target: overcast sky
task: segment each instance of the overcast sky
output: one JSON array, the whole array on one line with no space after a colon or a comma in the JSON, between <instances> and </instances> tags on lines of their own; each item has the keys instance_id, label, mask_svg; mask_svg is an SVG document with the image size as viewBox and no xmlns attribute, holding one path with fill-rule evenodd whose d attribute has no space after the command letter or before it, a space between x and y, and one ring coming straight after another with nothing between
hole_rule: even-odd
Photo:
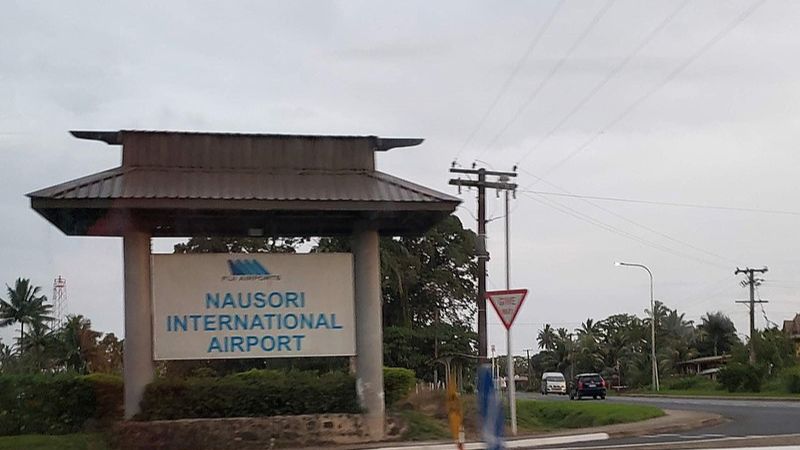
<instances>
[{"instance_id":1,"label":"overcast sky","mask_svg":"<svg viewBox=\"0 0 800 450\"><path fill-rule=\"evenodd\" d=\"M128 2L5 2L0 19L0 165L3 169L0 282L11 284L18 277L29 277L50 295L55 275L67 277L69 312L87 315L98 330L123 333L121 238L67 237L30 209L27 192L119 165L121 148L70 138L68 129L157 129L425 137L424 145L379 154L379 169L455 195L447 170L454 159L467 168L476 158L499 171L520 163L519 184L529 190L767 210L800 211L798 185L800 126L800 3L792 0L732 1L553 0L491 3L457 1L443 2ZM800 252L797 236L800 214L779 214L601 201L518 193L512 212L512 285L531 289L515 326L514 352L534 347L535 334L544 323L574 328L587 318L625 312L642 316L649 301L647 273L638 269L613 267L615 259L646 264L654 271L656 297L696 321L708 310L731 315L741 333L747 329L747 308L732 303L747 296L733 272L737 266L770 266L760 291L768 319L778 322L800 311ZM503 220L490 223L489 288L503 288ZM474 230L475 193L464 191L459 217ZM503 327L490 311L490 342L505 350ZM489 194L489 216L502 216L502 202ZM156 251L170 251L172 242L155 241ZM13 330L6 328L0 334L8 344ZM759 309L757 326L766 322Z\"/></svg>"}]
</instances>

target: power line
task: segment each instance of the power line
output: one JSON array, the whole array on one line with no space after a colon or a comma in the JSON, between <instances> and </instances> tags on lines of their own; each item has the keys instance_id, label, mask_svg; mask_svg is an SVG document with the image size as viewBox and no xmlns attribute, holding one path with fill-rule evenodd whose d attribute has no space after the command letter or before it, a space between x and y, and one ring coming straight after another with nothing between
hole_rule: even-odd
<instances>
[{"instance_id":1,"label":"power line","mask_svg":"<svg viewBox=\"0 0 800 450\"><path fill-rule=\"evenodd\" d=\"M592 98L627 66L640 52L645 47L673 20L684 7L688 4L689 0L684 0L653 29L646 36L634 50L629 54L618 64L597 84L565 115L544 135L527 151L523 157L518 160L518 165L525 161L540 145L548 139L585 106Z\"/></svg>"},{"instance_id":2,"label":"power line","mask_svg":"<svg viewBox=\"0 0 800 450\"><path fill-rule=\"evenodd\" d=\"M566 193L520 189L519 192L526 192L540 195L565 197L574 198L640 204L703 209L727 211L756 213L780 215L800 216L800 211L765 209L742 207L734 207L714 205L649 200L635 199L616 197L586 195ZM547 183L543 179L539 181ZM519 169L521 170L527 172L525 169Z\"/></svg>"},{"instance_id":3,"label":"power line","mask_svg":"<svg viewBox=\"0 0 800 450\"><path fill-rule=\"evenodd\" d=\"M469 145L503 97L532 52L538 45L542 37L550 27L555 17L563 4L563 0L559 0L549 16L527 47L525 51L518 60L487 109L465 140L461 147L453 159L456 160Z\"/></svg>"},{"instance_id":4,"label":"power line","mask_svg":"<svg viewBox=\"0 0 800 450\"><path fill-rule=\"evenodd\" d=\"M597 132L574 150L544 172L543 177L547 176L581 152L587 148L599 137L607 131L615 126L627 117L632 111L680 74L690 65L709 50L714 45L735 28L748 17L754 13L766 0L758 0L738 16L730 23L702 46L694 53L672 71L663 79L622 111Z\"/></svg>"},{"instance_id":5,"label":"power line","mask_svg":"<svg viewBox=\"0 0 800 450\"><path fill-rule=\"evenodd\" d=\"M692 244L676 238L645 225L639 223L617 213L585 199L579 199L582 201L613 216L649 232L660 236L671 241L693 250L721 260L736 263L736 260L703 249ZM568 193L566 190L548 181L542 179L526 169L519 169L524 172L563 192ZM519 191L523 192L527 191Z\"/></svg>"},{"instance_id":6,"label":"power line","mask_svg":"<svg viewBox=\"0 0 800 450\"><path fill-rule=\"evenodd\" d=\"M563 65L565 62L586 38L615 2L617 0L608 0L605 4L595 15L592 20L583 31L578 38L552 68L545 78L539 83L529 96L514 113L511 118L491 140L484 149L477 156L479 157L495 145L496 143L521 116L530 104L537 98L539 94Z\"/></svg>"},{"instance_id":7,"label":"power line","mask_svg":"<svg viewBox=\"0 0 800 450\"><path fill-rule=\"evenodd\" d=\"M537 202L578 219L589 223L610 232L640 243L643 245L677 256L695 261L701 263L721 268L726 268L726 266L709 261L662 245L651 241L613 226L559 203L543 197L537 198L526 192L520 192L524 195Z\"/></svg>"}]
</instances>

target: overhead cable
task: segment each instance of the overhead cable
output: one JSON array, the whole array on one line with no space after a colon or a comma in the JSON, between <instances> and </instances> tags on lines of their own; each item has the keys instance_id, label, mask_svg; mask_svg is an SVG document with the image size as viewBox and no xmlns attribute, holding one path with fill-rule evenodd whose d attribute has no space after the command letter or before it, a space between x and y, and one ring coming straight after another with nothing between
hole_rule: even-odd
<instances>
[{"instance_id":1,"label":"overhead cable","mask_svg":"<svg viewBox=\"0 0 800 450\"><path fill-rule=\"evenodd\" d=\"M559 10L563 4L563 0L559 0L542 26L533 38L501 86L493 100L476 125L467 137L454 157L454 162L471 143L474 138L483 126L500 101L505 95L510 86L533 51L538 45L542 37L550 27Z\"/></svg>"},{"instance_id":2,"label":"overhead cable","mask_svg":"<svg viewBox=\"0 0 800 450\"><path fill-rule=\"evenodd\" d=\"M684 0L653 29L649 32L641 42L602 79L565 115L544 135L518 160L517 165L522 163L537 149L576 114L604 87L621 72L678 14L689 2L689 0Z\"/></svg>"},{"instance_id":3,"label":"overhead cable","mask_svg":"<svg viewBox=\"0 0 800 450\"><path fill-rule=\"evenodd\" d=\"M546 177L581 152L587 148L598 138L626 118L631 112L679 75L690 65L695 61L757 10L767 0L758 0L740 14L724 28L716 34L695 52L687 58L658 83L638 98L608 122L598 131L567 155L545 171L542 176Z\"/></svg>"},{"instance_id":4,"label":"overhead cable","mask_svg":"<svg viewBox=\"0 0 800 450\"><path fill-rule=\"evenodd\" d=\"M486 146L476 157L479 157L495 145L499 140L517 120L521 117L523 113L538 96L543 89L555 75L572 54L583 42L588 37L590 33L617 0L608 0L600 10L595 15L591 21L577 39L551 69L545 78L541 80L525 101L519 107L512 116Z\"/></svg>"}]
</instances>

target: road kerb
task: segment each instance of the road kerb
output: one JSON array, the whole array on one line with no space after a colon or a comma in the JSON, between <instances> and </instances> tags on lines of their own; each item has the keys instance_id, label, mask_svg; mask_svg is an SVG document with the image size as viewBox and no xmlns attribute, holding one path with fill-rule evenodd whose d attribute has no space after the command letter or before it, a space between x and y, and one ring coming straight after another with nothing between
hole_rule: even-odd
<instances>
[{"instance_id":1,"label":"road kerb","mask_svg":"<svg viewBox=\"0 0 800 450\"><path fill-rule=\"evenodd\" d=\"M619 394L615 395L615 398L623 399L627 397L640 398L665 399L684 399L707 400L730 400L753 401L786 402L800 402L800 397L775 397L751 395L743 396L705 395L671 394L656 394L638 393L636 394Z\"/></svg>"},{"instance_id":2,"label":"road kerb","mask_svg":"<svg viewBox=\"0 0 800 450\"><path fill-rule=\"evenodd\" d=\"M610 438L609 434L605 433L590 433L588 434L583 434L560 436L555 436L506 440L505 445L506 448L523 448L536 447L550 445L560 445L605 440ZM454 443L441 443L439 444L399 445L374 448L370 450L453 450ZM464 445L465 450L481 450L487 448L486 444L482 442L471 442Z\"/></svg>"},{"instance_id":3,"label":"road kerb","mask_svg":"<svg viewBox=\"0 0 800 450\"><path fill-rule=\"evenodd\" d=\"M630 437L647 435L671 433L691 430L709 427L721 424L729 420L721 415L712 413L692 411L672 410L664 409L666 415L659 418L651 419L646 421L615 425L604 427L604 430L613 438Z\"/></svg>"}]
</instances>

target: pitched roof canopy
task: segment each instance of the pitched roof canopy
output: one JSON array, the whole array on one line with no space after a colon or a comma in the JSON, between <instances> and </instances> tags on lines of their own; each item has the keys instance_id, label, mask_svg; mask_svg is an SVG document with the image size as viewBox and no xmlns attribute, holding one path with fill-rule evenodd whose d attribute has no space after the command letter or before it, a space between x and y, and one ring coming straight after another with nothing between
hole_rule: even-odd
<instances>
[{"instance_id":1,"label":"pitched roof canopy","mask_svg":"<svg viewBox=\"0 0 800 450\"><path fill-rule=\"evenodd\" d=\"M372 136L330 136L132 131L72 131L73 136L122 146L122 166L30 193L32 207L68 235L118 236L131 227L149 230L155 237L186 236L320 236L348 234L357 226L372 226L389 235L421 233L453 211L461 200L375 170L374 152L421 144L422 139L389 139Z\"/></svg>"}]
</instances>

